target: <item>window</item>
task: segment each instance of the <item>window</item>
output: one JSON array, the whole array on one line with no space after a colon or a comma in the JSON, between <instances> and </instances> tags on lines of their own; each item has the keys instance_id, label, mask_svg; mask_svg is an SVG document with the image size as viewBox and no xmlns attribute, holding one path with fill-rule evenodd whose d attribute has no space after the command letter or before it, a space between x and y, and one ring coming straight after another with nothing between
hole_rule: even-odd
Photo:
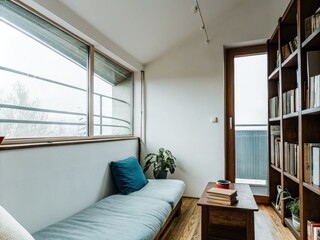
<instances>
[{"instance_id":1,"label":"window","mask_svg":"<svg viewBox=\"0 0 320 240\"><path fill-rule=\"evenodd\" d=\"M131 127L132 115L131 111L132 85L132 73L129 71L116 64L95 50L94 57L94 72L95 70L94 79L94 135L126 135L131 134Z\"/></svg>"},{"instance_id":2,"label":"window","mask_svg":"<svg viewBox=\"0 0 320 240\"><path fill-rule=\"evenodd\" d=\"M12 2L4 0L0 4L0 90L0 135L10 139L20 138L67 137L82 137L89 136L89 126L94 124L94 135L126 135L131 134L131 123L132 73L97 52L92 60L95 66L94 83L94 109L89 109L89 87L90 83L89 72L89 54L91 46ZM88 122L92 113L94 122Z\"/></svg>"}]
</instances>

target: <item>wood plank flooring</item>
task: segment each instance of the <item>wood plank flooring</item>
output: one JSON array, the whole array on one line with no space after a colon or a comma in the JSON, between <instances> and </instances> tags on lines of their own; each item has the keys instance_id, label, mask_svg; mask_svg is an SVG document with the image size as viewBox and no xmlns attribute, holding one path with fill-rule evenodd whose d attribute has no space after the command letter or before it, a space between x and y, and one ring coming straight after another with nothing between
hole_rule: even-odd
<instances>
[{"instance_id":1,"label":"wood plank flooring","mask_svg":"<svg viewBox=\"0 0 320 240\"><path fill-rule=\"evenodd\" d=\"M163 233L159 240L201 240L201 208L197 204L198 199L190 198L183 198L181 215L173 219L167 228ZM295 240L294 236L291 233L287 227L283 227L279 218L270 206L259 205L259 211L255 213L255 240Z\"/></svg>"}]
</instances>

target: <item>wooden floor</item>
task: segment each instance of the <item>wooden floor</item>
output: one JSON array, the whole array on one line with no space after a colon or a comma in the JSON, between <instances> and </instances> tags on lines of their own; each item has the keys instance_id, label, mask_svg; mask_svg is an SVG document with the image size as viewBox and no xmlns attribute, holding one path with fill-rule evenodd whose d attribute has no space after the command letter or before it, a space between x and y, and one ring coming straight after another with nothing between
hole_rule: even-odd
<instances>
[{"instance_id":1,"label":"wooden floor","mask_svg":"<svg viewBox=\"0 0 320 240\"><path fill-rule=\"evenodd\" d=\"M198 199L188 198L183 198L182 209L181 216L174 218L160 238L160 240L201 240L201 208L197 204ZM282 226L280 219L276 214L271 207L263 205L259 205L259 211L255 213L255 240L295 240L294 236L291 233L287 228Z\"/></svg>"}]
</instances>

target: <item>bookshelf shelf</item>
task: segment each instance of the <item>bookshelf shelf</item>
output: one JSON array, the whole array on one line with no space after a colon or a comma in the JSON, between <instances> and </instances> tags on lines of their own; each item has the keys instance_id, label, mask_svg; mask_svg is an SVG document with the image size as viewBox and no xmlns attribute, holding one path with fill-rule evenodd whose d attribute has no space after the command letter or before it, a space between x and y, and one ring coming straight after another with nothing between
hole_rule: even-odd
<instances>
[{"instance_id":1,"label":"bookshelf shelf","mask_svg":"<svg viewBox=\"0 0 320 240\"><path fill-rule=\"evenodd\" d=\"M279 172L280 174L282 171L282 170L274 165L275 164L270 164L271 168Z\"/></svg>"},{"instance_id":2,"label":"bookshelf shelf","mask_svg":"<svg viewBox=\"0 0 320 240\"><path fill-rule=\"evenodd\" d=\"M318 174L320 182L320 171L317 167L320 162L320 150L318 145L320 141L320 107L306 108L308 106L318 106L320 75L320 29L315 29L320 23L319 13L320 5L320 0L291 0L268 42L268 77L267 81L268 87L269 117L268 122L269 138L269 188L271 205L280 218L282 223L287 226L296 239L307 240L307 220L320 222L320 186L304 182L305 178L307 182L311 178L317 183ZM286 207L287 202L281 202L282 211L278 211L275 207L278 192L277 187L279 185L290 192L293 197L299 197L300 203L300 233L293 228L291 214ZM280 168L275 166L275 161Z\"/></svg>"},{"instance_id":3,"label":"bookshelf shelf","mask_svg":"<svg viewBox=\"0 0 320 240\"><path fill-rule=\"evenodd\" d=\"M275 69L274 70L269 76L269 80L274 80L279 78L279 67L278 67Z\"/></svg>"},{"instance_id":4,"label":"bookshelf shelf","mask_svg":"<svg viewBox=\"0 0 320 240\"><path fill-rule=\"evenodd\" d=\"M283 172L284 176L285 176L295 182L299 184L299 179L296 177L286 172Z\"/></svg>"},{"instance_id":5,"label":"bookshelf shelf","mask_svg":"<svg viewBox=\"0 0 320 240\"><path fill-rule=\"evenodd\" d=\"M302 115L320 115L320 107L315 107L317 108L313 108L302 110Z\"/></svg>"},{"instance_id":6,"label":"bookshelf shelf","mask_svg":"<svg viewBox=\"0 0 320 240\"><path fill-rule=\"evenodd\" d=\"M305 50L316 50L320 49L320 44L319 46L320 38L320 29L318 29L312 33L302 44L302 48Z\"/></svg>"},{"instance_id":7,"label":"bookshelf shelf","mask_svg":"<svg viewBox=\"0 0 320 240\"><path fill-rule=\"evenodd\" d=\"M279 122L280 121L280 117L277 117L273 118L269 118L269 122Z\"/></svg>"},{"instance_id":8,"label":"bookshelf shelf","mask_svg":"<svg viewBox=\"0 0 320 240\"><path fill-rule=\"evenodd\" d=\"M292 232L296 239L300 239L300 232L296 231L293 226L292 219L293 218L285 218L285 220L284 220L286 225L290 230Z\"/></svg>"},{"instance_id":9,"label":"bookshelf shelf","mask_svg":"<svg viewBox=\"0 0 320 240\"><path fill-rule=\"evenodd\" d=\"M293 112L295 113L291 113L289 114L283 115L283 119L297 118L299 116L298 112Z\"/></svg>"},{"instance_id":10,"label":"bookshelf shelf","mask_svg":"<svg viewBox=\"0 0 320 240\"><path fill-rule=\"evenodd\" d=\"M303 186L310 190L311 191L318 195L320 195L320 186L314 185L315 184L311 184L304 182L303 181Z\"/></svg>"},{"instance_id":11,"label":"bookshelf shelf","mask_svg":"<svg viewBox=\"0 0 320 240\"><path fill-rule=\"evenodd\" d=\"M297 49L282 63L282 67L284 68L287 67L291 67L299 65L298 64L298 49Z\"/></svg>"}]
</instances>

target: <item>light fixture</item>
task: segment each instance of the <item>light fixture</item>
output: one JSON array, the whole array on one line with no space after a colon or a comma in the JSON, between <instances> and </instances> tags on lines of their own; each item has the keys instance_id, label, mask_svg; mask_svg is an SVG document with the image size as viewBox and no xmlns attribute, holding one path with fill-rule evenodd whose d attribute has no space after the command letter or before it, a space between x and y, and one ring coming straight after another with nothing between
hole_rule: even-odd
<instances>
[{"instance_id":1,"label":"light fixture","mask_svg":"<svg viewBox=\"0 0 320 240\"><path fill-rule=\"evenodd\" d=\"M193 11L193 12L195 15L198 11L198 7L199 6L195 5Z\"/></svg>"},{"instance_id":2,"label":"light fixture","mask_svg":"<svg viewBox=\"0 0 320 240\"><path fill-rule=\"evenodd\" d=\"M193 9L193 12L194 14L199 13L200 18L201 22L201 24L200 29L204 31L205 33L206 38L205 43L208 44L209 44L211 40L210 39L208 35L204 21L198 0L195 0L195 5Z\"/></svg>"}]
</instances>

